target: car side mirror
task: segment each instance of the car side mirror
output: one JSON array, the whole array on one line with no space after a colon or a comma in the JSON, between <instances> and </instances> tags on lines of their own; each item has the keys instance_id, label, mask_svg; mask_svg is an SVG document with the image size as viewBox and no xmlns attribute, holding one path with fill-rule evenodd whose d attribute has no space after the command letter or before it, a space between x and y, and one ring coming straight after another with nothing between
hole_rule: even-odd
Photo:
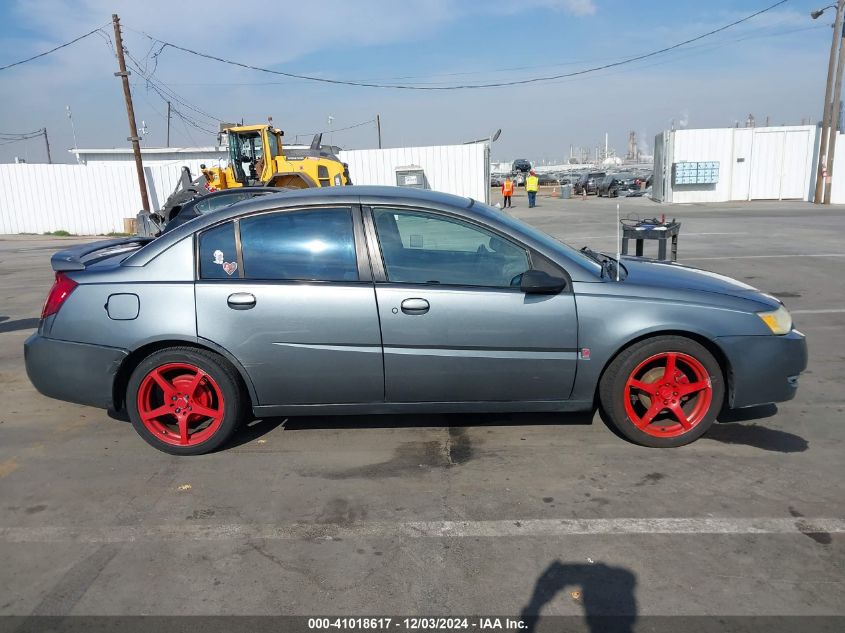
<instances>
[{"instance_id":1,"label":"car side mirror","mask_svg":"<svg viewBox=\"0 0 845 633\"><path fill-rule=\"evenodd\" d=\"M557 294L566 288L566 279L553 276L544 271L538 270L528 270L521 275L520 288L523 293L530 294Z\"/></svg>"}]
</instances>

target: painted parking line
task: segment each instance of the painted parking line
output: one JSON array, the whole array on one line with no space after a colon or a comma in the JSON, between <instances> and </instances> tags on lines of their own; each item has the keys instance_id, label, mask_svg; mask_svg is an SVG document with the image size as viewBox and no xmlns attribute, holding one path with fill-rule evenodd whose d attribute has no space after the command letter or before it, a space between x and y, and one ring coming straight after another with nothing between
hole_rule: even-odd
<instances>
[{"instance_id":1,"label":"painted parking line","mask_svg":"<svg viewBox=\"0 0 845 633\"><path fill-rule=\"evenodd\" d=\"M845 519L833 518L627 518L605 519L541 519L470 521L370 522L346 525L303 523L275 525L230 524L204 525L169 524L153 526L62 527L56 526L0 527L0 543L37 543L70 542L92 544L123 542L148 542L193 540L204 541L219 541L253 539L279 540L351 538L390 538L557 537L577 535L668 535L691 534L736 535L840 534L845 532Z\"/></svg>"},{"instance_id":2,"label":"painted parking line","mask_svg":"<svg viewBox=\"0 0 845 633\"><path fill-rule=\"evenodd\" d=\"M845 313L845 308L830 308L828 309L806 309L790 310L790 314L826 314Z\"/></svg>"},{"instance_id":3,"label":"painted parking line","mask_svg":"<svg viewBox=\"0 0 845 633\"><path fill-rule=\"evenodd\" d=\"M750 234L747 232L700 232L696 233L684 233L683 238L705 236L745 235ZM582 236L569 233L566 238L570 241L592 239L617 239L619 236L615 234L600 235L594 236Z\"/></svg>"},{"instance_id":4,"label":"painted parking line","mask_svg":"<svg viewBox=\"0 0 845 633\"><path fill-rule=\"evenodd\" d=\"M809 254L778 254L756 255L731 256L707 257L685 257L684 261L692 260L693 261L716 260L745 259L758 259L781 258L828 258L845 257L845 253L813 253Z\"/></svg>"}]
</instances>

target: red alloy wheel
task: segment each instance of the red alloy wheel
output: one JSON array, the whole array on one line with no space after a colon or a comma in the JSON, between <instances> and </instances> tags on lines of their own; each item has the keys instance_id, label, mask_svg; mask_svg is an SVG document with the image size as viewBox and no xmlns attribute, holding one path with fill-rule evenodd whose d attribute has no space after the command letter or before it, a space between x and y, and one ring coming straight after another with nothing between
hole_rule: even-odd
<instances>
[{"instance_id":1,"label":"red alloy wheel","mask_svg":"<svg viewBox=\"0 0 845 633\"><path fill-rule=\"evenodd\" d=\"M138 390L137 401L138 413L145 427L161 441L177 446L194 446L209 440L216 432L222 423L224 415L224 400L221 389L211 376L196 366L188 363L175 362L161 365L150 371L143 379Z\"/></svg>"},{"instance_id":2,"label":"red alloy wheel","mask_svg":"<svg viewBox=\"0 0 845 633\"><path fill-rule=\"evenodd\" d=\"M704 419L712 403L713 389L709 375L702 363L692 356L679 352L661 352L646 359L633 370L626 381L623 395L626 414L638 429L654 437L667 438L676 437L686 434Z\"/></svg>"}]
</instances>

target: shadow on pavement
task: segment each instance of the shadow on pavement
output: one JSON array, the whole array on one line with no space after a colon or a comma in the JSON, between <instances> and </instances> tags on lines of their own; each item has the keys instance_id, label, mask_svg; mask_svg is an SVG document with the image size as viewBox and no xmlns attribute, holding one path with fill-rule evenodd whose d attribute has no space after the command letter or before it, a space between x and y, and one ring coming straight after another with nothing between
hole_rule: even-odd
<instances>
[{"instance_id":1,"label":"shadow on pavement","mask_svg":"<svg viewBox=\"0 0 845 633\"><path fill-rule=\"evenodd\" d=\"M532 596L521 612L520 617L527 626L524 631L535 633L541 620L540 613L545 606L553 602L560 592L569 589L569 594L562 599L580 604L583 609L588 630L592 633L629 633L633 631L637 616L637 606L634 590L636 586L636 576L629 570L600 563L590 564L563 563L557 559L537 579Z\"/></svg>"},{"instance_id":2,"label":"shadow on pavement","mask_svg":"<svg viewBox=\"0 0 845 633\"><path fill-rule=\"evenodd\" d=\"M538 425L570 426L591 424L594 413L590 411L575 413L491 413L409 414L347 415L301 417L272 417L256 420L239 430L221 450L241 446L259 438L281 426L287 431L331 429L332 430L360 428L372 429L446 427L453 429L463 429L471 427ZM110 413L115 420L120 418Z\"/></svg>"},{"instance_id":3,"label":"shadow on pavement","mask_svg":"<svg viewBox=\"0 0 845 633\"><path fill-rule=\"evenodd\" d=\"M10 317L0 317L0 333L3 333L38 328L40 318L31 318L12 320L8 320Z\"/></svg>"},{"instance_id":4,"label":"shadow on pavement","mask_svg":"<svg viewBox=\"0 0 845 633\"><path fill-rule=\"evenodd\" d=\"M704 435L703 439L713 440L727 444L738 445L745 445L769 451L783 453L795 453L807 451L809 445L807 440L793 433L751 424L717 423Z\"/></svg>"},{"instance_id":5,"label":"shadow on pavement","mask_svg":"<svg viewBox=\"0 0 845 633\"><path fill-rule=\"evenodd\" d=\"M778 409L777 405L773 403L737 409L726 409L721 412L718 417L718 421L723 423L736 422L743 422L773 417L778 413Z\"/></svg>"},{"instance_id":6,"label":"shadow on pavement","mask_svg":"<svg viewBox=\"0 0 845 633\"><path fill-rule=\"evenodd\" d=\"M449 427L453 426L470 427L537 425L549 425L562 426L591 424L594 413L590 411L573 413L460 413L438 414L391 414L301 417L291 417L285 425L285 430L314 429L376 428Z\"/></svg>"}]
</instances>

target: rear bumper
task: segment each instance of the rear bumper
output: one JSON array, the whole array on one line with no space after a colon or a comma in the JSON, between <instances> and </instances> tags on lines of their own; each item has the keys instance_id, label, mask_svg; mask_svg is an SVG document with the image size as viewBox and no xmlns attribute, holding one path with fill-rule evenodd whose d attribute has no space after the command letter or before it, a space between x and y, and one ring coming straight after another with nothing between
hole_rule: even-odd
<instances>
[{"instance_id":1,"label":"rear bumper","mask_svg":"<svg viewBox=\"0 0 845 633\"><path fill-rule=\"evenodd\" d=\"M129 353L122 349L56 340L33 334L24 343L25 364L28 377L39 392L49 397L70 402L103 408L112 408L114 378L122 362Z\"/></svg>"},{"instance_id":2,"label":"rear bumper","mask_svg":"<svg viewBox=\"0 0 845 633\"><path fill-rule=\"evenodd\" d=\"M727 356L731 369L729 407L738 408L787 401L793 399L797 392L799 374L806 369L808 360L806 337L795 329L788 334L780 336L741 336L721 337L715 340Z\"/></svg>"}]
</instances>

